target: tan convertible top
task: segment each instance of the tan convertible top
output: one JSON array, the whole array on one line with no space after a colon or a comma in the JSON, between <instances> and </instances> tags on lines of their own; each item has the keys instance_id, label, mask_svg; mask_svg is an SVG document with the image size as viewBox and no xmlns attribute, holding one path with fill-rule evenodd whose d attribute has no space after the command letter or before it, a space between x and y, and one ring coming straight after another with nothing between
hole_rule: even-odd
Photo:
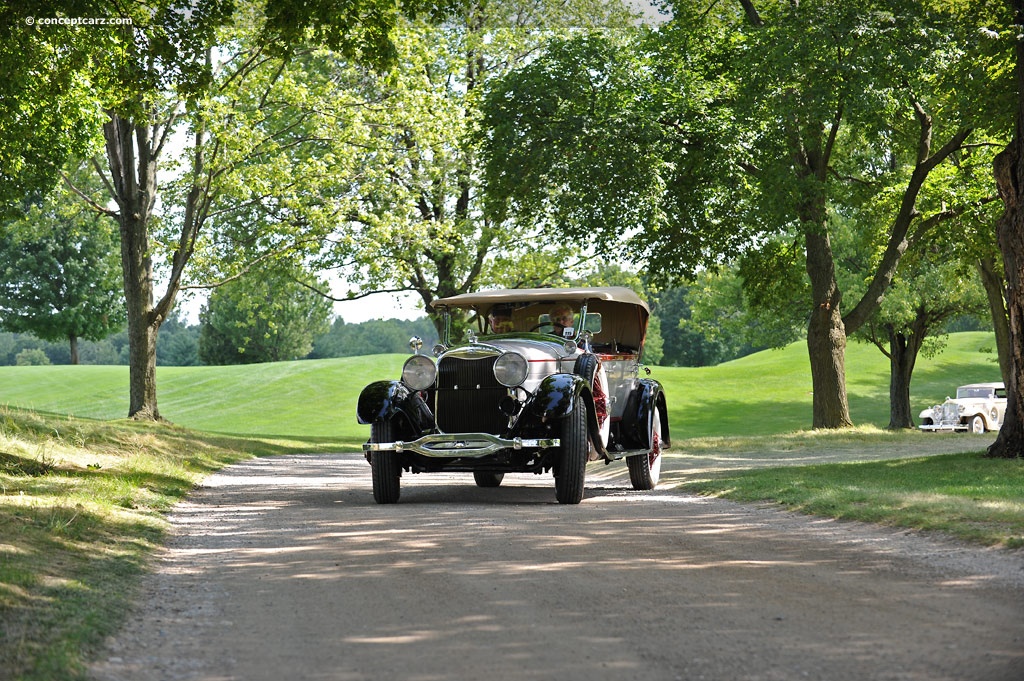
<instances>
[{"instance_id":1,"label":"tan convertible top","mask_svg":"<svg viewBox=\"0 0 1024 681\"><path fill-rule=\"evenodd\" d=\"M634 291L626 287L581 287L579 288L546 288L490 290L464 294L434 300L430 305L436 309L443 306L465 308L492 305L505 302L552 302L594 300L610 301L638 305L649 313L649 307Z\"/></svg>"},{"instance_id":2,"label":"tan convertible top","mask_svg":"<svg viewBox=\"0 0 1024 681\"><path fill-rule=\"evenodd\" d=\"M650 307L632 290L625 287L580 287L576 288L543 288L492 290L458 295L436 300L430 304L435 308L474 308L484 317L495 305L511 303L542 307L548 304L567 303L577 307L586 300L589 312L602 315L604 319L601 331L594 335L595 346L603 344L615 348L625 348L639 353L643 346Z\"/></svg>"}]
</instances>

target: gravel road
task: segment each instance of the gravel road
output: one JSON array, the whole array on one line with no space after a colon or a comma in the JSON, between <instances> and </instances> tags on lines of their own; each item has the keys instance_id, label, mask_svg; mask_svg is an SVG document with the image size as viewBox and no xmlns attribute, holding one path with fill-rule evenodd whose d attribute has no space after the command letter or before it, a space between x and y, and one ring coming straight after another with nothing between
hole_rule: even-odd
<instances>
[{"instance_id":1,"label":"gravel road","mask_svg":"<svg viewBox=\"0 0 1024 681\"><path fill-rule=\"evenodd\" d=\"M555 505L553 483L547 476L509 476L499 489L478 489L468 475L404 476L401 504L380 507L371 500L369 467L358 454L278 456L235 465L213 476L171 515L173 532L127 623L90 669L95 681L242 681L311 680L356 681L576 680L867 681L1021 681L1024 677L1024 553L982 549L908 532L809 518L769 508L694 497L670 491L634 492L621 465L590 465L586 498L580 506ZM694 470L694 461L675 455L664 462L668 476Z\"/></svg>"}]
</instances>

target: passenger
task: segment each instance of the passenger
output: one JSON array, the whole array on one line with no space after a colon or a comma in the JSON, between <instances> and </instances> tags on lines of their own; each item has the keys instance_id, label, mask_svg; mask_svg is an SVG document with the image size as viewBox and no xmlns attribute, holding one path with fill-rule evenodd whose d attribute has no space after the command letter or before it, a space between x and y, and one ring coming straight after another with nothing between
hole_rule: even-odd
<instances>
[{"instance_id":1,"label":"passenger","mask_svg":"<svg viewBox=\"0 0 1024 681\"><path fill-rule=\"evenodd\" d=\"M488 316L488 323L491 333L497 334L513 332L514 328L510 310L505 308L492 308Z\"/></svg>"}]
</instances>

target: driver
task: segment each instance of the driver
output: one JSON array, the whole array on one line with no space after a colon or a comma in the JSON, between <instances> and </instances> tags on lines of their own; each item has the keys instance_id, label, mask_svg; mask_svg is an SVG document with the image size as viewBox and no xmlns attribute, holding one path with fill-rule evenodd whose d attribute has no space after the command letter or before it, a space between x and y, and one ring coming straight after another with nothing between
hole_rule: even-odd
<instances>
[{"instance_id":1,"label":"driver","mask_svg":"<svg viewBox=\"0 0 1024 681\"><path fill-rule=\"evenodd\" d=\"M574 314L572 308L566 304L558 304L549 311L549 318L553 328L551 333L558 336L567 338L573 336L574 332Z\"/></svg>"}]
</instances>

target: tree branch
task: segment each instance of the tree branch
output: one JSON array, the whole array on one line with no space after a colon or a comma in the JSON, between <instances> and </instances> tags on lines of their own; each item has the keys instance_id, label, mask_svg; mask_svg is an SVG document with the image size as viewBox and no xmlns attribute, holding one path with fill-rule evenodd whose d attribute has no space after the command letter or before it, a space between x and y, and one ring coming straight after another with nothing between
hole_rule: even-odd
<instances>
[{"instance_id":1,"label":"tree branch","mask_svg":"<svg viewBox=\"0 0 1024 681\"><path fill-rule=\"evenodd\" d=\"M60 174L64 181L65 185L88 204L95 212L112 217L117 219L118 215L118 211L113 211L99 204L93 199L87 195L75 185L67 174L61 169ZM103 181L110 188L105 177L103 177Z\"/></svg>"}]
</instances>

